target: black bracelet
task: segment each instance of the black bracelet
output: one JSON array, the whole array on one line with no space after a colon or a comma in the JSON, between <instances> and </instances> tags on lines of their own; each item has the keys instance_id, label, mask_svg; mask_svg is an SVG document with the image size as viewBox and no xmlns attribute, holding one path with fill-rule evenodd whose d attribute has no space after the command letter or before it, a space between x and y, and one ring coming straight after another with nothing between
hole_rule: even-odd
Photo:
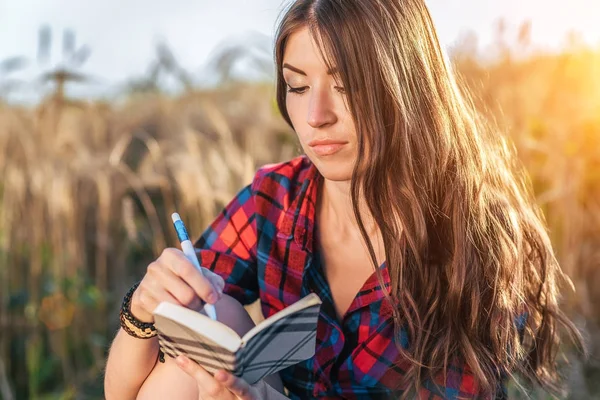
<instances>
[{"instance_id":1,"label":"black bracelet","mask_svg":"<svg viewBox=\"0 0 600 400\"><path fill-rule=\"evenodd\" d=\"M138 320L131 312L130 308L132 295L139 285L139 281L129 289L123 300L120 312L120 322L122 329L131 336L141 339L148 339L156 336L157 332L153 323L148 323Z\"/></svg>"},{"instance_id":2,"label":"black bracelet","mask_svg":"<svg viewBox=\"0 0 600 400\"><path fill-rule=\"evenodd\" d=\"M124 315L126 319L139 329L146 330L146 329L155 330L154 323L150 322L150 323L139 321L131 312L131 299L133 294L138 287L141 282L137 282L131 287L124 297L121 309L121 313Z\"/></svg>"},{"instance_id":3,"label":"black bracelet","mask_svg":"<svg viewBox=\"0 0 600 400\"><path fill-rule=\"evenodd\" d=\"M149 339L157 335L157 331L153 323L142 322L135 317L131 312L131 299L133 294L141 282L136 282L128 291L124 297L120 312L120 325L125 332L131 336L140 339ZM165 363L164 353L159 346L158 357L158 362Z\"/></svg>"}]
</instances>

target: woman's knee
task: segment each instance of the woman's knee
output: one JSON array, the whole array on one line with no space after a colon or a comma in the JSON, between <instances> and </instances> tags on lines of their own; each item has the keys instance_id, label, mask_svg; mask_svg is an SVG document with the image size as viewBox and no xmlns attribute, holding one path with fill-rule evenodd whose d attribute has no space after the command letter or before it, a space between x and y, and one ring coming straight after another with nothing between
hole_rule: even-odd
<instances>
[{"instance_id":1,"label":"woman's knee","mask_svg":"<svg viewBox=\"0 0 600 400\"><path fill-rule=\"evenodd\" d=\"M254 322L242 304L232 297L228 295L224 294L220 300L215 305L218 321L232 328L238 335L242 336L255 326Z\"/></svg>"}]
</instances>

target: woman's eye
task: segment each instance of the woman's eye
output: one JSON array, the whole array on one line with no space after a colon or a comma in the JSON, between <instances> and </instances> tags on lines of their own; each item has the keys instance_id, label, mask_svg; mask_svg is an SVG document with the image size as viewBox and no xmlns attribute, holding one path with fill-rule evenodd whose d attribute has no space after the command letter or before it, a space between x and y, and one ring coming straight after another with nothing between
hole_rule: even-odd
<instances>
[{"instance_id":1,"label":"woman's eye","mask_svg":"<svg viewBox=\"0 0 600 400\"><path fill-rule=\"evenodd\" d=\"M292 93L301 94L305 92L308 87L308 86L301 87L295 88L288 85L287 86L287 92ZM342 94L345 94L346 92L345 88L337 86L336 85L335 90Z\"/></svg>"},{"instance_id":2,"label":"woman's eye","mask_svg":"<svg viewBox=\"0 0 600 400\"><path fill-rule=\"evenodd\" d=\"M301 87L295 88L288 85L288 90L286 90L290 93L293 93L300 94L304 92L308 87L307 86L303 87Z\"/></svg>"}]
</instances>

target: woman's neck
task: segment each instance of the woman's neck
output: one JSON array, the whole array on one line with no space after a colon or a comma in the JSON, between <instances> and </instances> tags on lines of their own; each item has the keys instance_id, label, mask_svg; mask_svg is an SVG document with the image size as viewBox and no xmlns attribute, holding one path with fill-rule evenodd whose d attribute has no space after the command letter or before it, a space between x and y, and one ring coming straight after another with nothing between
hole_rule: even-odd
<instances>
[{"instance_id":1,"label":"woman's neck","mask_svg":"<svg viewBox=\"0 0 600 400\"><path fill-rule=\"evenodd\" d=\"M320 183L321 187L319 191L320 195L318 200L317 209L319 213L320 221L326 222L326 225L337 232L340 240L355 239L361 236L357 220L354 214L352 204L350 187L352 182L348 181L335 181L329 180L323 177ZM368 209L365 201L361 198L359 201L359 208L365 229L370 237L377 235L378 228Z\"/></svg>"}]
</instances>

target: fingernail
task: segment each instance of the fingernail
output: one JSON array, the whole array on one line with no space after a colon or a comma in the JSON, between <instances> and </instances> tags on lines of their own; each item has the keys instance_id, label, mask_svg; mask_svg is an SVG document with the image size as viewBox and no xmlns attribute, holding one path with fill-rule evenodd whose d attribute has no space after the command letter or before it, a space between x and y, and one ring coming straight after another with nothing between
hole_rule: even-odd
<instances>
[{"instance_id":1,"label":"fingernail","mask_svg":"<svg viewBox=\"0 0 600 400\"><path fill-rule=\"evenodd\" d=\"M218 299L218 293L213 290L214 291L210 293L207 299L208 302L211 303L215 303Z\"/></svg>"}]
</instances>

